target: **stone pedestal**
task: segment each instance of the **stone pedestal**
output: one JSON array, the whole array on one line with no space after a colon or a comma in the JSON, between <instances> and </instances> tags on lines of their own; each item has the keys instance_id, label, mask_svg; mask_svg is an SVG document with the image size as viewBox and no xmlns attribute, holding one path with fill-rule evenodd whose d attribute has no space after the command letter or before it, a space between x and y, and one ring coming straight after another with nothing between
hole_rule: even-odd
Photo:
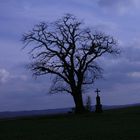
<instances>
[{"instance_id":1,"label":"stone pedestal","mask_svg":"<svg viewBox=\"0 0 140 140\"><path fill-rule=\"evenodd\" d=\"M95 111L97 113L101 113L102 111L102 105L100 104L101 105L96 105L95 108L96 108Z\"/></svg>"}]
</instances>

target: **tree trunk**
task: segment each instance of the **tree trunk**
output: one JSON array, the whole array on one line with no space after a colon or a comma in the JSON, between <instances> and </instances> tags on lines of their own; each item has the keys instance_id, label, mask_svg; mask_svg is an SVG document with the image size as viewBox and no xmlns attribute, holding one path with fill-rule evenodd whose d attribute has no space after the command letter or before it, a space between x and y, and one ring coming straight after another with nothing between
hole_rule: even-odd
<instances>
[{"instance_id":1,"label":"tree trunk","mask_svg":"<svg viewBox=\"0 0 140 140\"><path fill-rule=\"evenodd\" d=\"M83 102L82 93L80 92L74 92L73 97L75 104L75 113L85 113L86 110L85 109Z\"/></svg>"}]
</instances>

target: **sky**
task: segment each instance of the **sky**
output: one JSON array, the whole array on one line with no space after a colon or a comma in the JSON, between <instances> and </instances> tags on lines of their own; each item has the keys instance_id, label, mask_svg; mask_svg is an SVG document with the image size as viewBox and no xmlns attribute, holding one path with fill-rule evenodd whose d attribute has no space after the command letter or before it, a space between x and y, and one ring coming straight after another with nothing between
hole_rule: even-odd
<instances>
[{"instance_id":1,"label":"sky","mask_svg":"<svg viewBox=\"0 0 140 140\"><path fill-rule=\"evenodd\" d=\"M140 103L140 26L140 0L85 0L48 0L0 0L0 111L7 111L30 110L48 109L57 108L70 107L74 106L73 98L69 95L60 94L50 95L48 92L52 77L46 76L37 77L37 79L33 77L31 72L25 67L30 63L31 59L28 53L28 49L23 49L23 44L21 40L23 33L27 32L32 29L32 27L42 21L51 22L62 17L65 13L70 13L74 15L78 18L84 20L85 26L101 31L112 36L118 40L118 46L121 50L121 55L115 57L103 56L98 62L104 70L103 74L104 78L96 81L91 89L88 93L83 95L85 101L87 96L91 96L92 103L94 106L96 94L94 92L97 87L101 90L100 96L103 105L116 105L127 104Z\"/></svg>"}]
</instances>

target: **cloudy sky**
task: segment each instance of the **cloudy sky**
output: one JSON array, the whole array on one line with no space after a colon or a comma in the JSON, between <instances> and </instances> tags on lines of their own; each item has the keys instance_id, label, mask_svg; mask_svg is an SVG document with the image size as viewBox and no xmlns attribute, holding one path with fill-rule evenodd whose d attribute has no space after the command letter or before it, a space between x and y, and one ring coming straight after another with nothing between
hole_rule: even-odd
<instances>
[{"instance_id":1,"label":"cloudy sky","mask_svg":"<svg viewBox=\"0 0 140 140\"><path fill-rule=\"evenodd\" d=\"M39 109L44 109L64 107L73 106L74 104L71 96L65 95L47 95L50 84L50 77L45 76L35 79L32 75L30 71L26 69L26 65L30 62L30 58L28 54L28 50L22 50L23 45L21 41L22 34L28 31L36 24L42 21L53 21L62 16L66 13L70 13L85 21L86 26L102 31L113 36L118 40L120 48L122 52L119 57L104 57L98 62L104 69L104 79L97 80L92 89L88 94L92 99L92 103L95 104L95 94L94 92L97 87L101 89L102 104L110 105L115 104L123 104L140 103L140 26L140 0L85 0L38 0L0 0L0 111L26 110ZM85 99L86 95L84 95Z\"/></svg>"}]
</instances>

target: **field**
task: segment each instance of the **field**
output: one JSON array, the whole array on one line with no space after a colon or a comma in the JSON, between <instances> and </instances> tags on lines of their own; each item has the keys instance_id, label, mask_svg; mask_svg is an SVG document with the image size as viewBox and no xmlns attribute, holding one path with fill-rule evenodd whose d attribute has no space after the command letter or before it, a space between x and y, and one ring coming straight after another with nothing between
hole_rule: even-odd
<instances>
[{"instance_id":1,"label":"field","mask_svg":"<svg viewBox=\"0 0 140 140\"><path fill-rule=\"evenodd\" d=\"M0 140L140 140L140 107L129 107L129 108L104 111L103 113L99 114L94 113L81 115L71 115L51 116L34 117L30 118L21 118L13 120L0 120Z\"/></svg>"}]
</instances>

